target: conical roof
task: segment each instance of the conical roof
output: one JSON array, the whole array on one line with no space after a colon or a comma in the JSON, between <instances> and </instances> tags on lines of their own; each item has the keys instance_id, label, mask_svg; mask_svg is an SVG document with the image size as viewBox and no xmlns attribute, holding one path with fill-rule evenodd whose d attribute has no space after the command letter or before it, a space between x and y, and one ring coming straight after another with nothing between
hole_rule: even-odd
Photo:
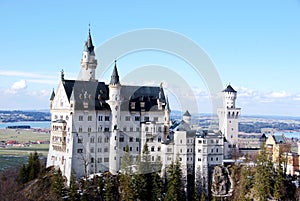
<instances>
[{"instance_id":1,"label":"conical roof","mask_svg":"<svg viewBox=\"0 0 300 201\"><path fill-rule=\"evenodd\" d=\"M189 116L190 118L191 115L187 109L186 112L182 115L185 116Z\"/></svg>"},{"instance_id":2,"label":"conical roof","mask_svg":"<svg viewBox=\"0 0 300 201\"><path fill-rule=\"evenodd\" d=\"M116 64L116 60L115 63L114 68L112 73L111 78L110 84L115 85L120 84L118 72Z\"/></svg>"},{"instance_id":3,"label":"conical roof","mask_svg":"<svg viewBox=\"0 0 300 201\"><path fill-rule=\"evenodd\" d=\"M223 90L223 92L229 92L236 93L237 91L233 89L231 85L229 84L226 89Z\"/></svg>"}]
</instances>

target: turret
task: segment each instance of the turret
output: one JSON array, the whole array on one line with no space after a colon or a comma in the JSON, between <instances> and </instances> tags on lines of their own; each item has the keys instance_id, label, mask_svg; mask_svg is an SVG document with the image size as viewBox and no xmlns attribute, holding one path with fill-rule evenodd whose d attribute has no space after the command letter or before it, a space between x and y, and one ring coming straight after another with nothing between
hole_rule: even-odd
<instances>
[{"instance_id":1,"label":"turret","mask_svg":"<svg viewBox=\"0 0 300 201\"><path fill-rule=\"evenodd\" d=\"M81 61L80 63L81 65L81 80L88 81L96 81L95 76L95 70L97 66L97 61L95 57L94 46L93 46L91 34L89 28L89 31L87 41L85 41L84 48Z\"/></svg>"},{"instance_id":2,"label":"turret","mask_svg":"<svg viewBox=\"0 0 300 201\"><path fill-rule=\"evenodd\" d=\"M121 85L119 79L118 71L117 69L116 60L115 63L113 71L111 76L111 80L109 86L109 100L106 102L110 105L111 111L111 126L110 147L110 151L109 170L112 174L116 174L120 167L119 161L120 153L119 155L118 144L119 131L120 121L120 114L121 98L120 100Z\"/></svg>"},{"instance_id":3,"label":"turret","mask_svg":"<svg viewBox=\"0 0 300 201\"><path fill-rule=\"evenodd\" d=\"M188 110L183 114L183 121L188 124L190 124L191 120L191 115Z\"/></svg>"},{"instance_id":4,"label":"turret","mask_svg":"<svg viewBox=\"0 0 300 201\"><path fill-rule=\"evenodd\" d=\"M235 108L235 103L237 96L237 91L234 90L231 86L232 85L228 85L227 88L222 91L224 96L223 101L224 99L224 107L229 108Z\"/></svg>"}]
</instances>

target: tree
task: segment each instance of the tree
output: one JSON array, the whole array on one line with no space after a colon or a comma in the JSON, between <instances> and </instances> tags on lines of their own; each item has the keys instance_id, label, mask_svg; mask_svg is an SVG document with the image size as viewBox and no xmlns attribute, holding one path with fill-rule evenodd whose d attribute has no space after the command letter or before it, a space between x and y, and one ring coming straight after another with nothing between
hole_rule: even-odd
<instances>
[{"instance_id":1,"label":"tree","mask_svg":"<svg viewBox=\"0 0 300 201\"><path fill-rule=\"evenodd\" d=\"M274 187L273 198L276 200L281 200L284 196L285 198L286 192L286 188L285 184L286 180L286 176L284 171L283 168L283 155L282 148L280 145L279 149L278 164L277 163L276 174L274 183Z\"/></svg>"},{"instance_id":2,"label":"tree","mask_svg":"<svg viewBox=\"0 0 300 201\"><path fill-rule=\"evenodd\" d=\"M166 195L165 200L166 201L182 200L186 200L185 193L183 186L182 177L182 172L180 164L178 159L177 157L175 164L173 162L170 166L168 170L168 175L167 182L168 182Z\"/></svg>"},{"instance_id":3,"label":"tree","mask_svg":"<svg viewBox=\"0 0 300 201\"><path fill-rule=\"evenodd\" d=\"M27 165L23 164L23 165L20 170L19 174L18 181L23 184L27 183L27 182L37 178L41 171L41 166L38 154L37 152L33 152L35 153L30 153L30 154Z\"/></svg>"},{"instance_id":4,"label":"tree","mask_svg":"<svg viewBox=\"0 0 300 201\"><path fill-rule=\"evenodd\" d=\"M143 148L142 155L142 156L138 158L137 162L137 166L138 168L137 172L134 176L134 187L136 190L137 197L142 201L148 201L152 198L153 184L153 176L152 171L153 173L152 165L150 159L150 154L147 143L146 142Z\"/></svg>"},{"instance_id":5,"label":"tree","mask_svg":"<svg viewBox=\"0 0 300 201\"><path fill-rule=\"evenodd\" d=\"M58 200L62 200L64 185L64 181L61 170L59 168L56 172L55 170L53 181L51 183L51 192L54 197Z\"/></svg>"},{"instance_id":6,"label":"tree","mask_svg":"<svg viewBox=\"0 0 300 201\"><path fill-rule=\"evenodd\" d=\"M131 170L130 170L132 163L131 157L129 153L129 149L128 144L125 149L125 152L122 159L121 164L121 174L119 175L120 179L120 183L121 197L122 200L127 201L133 200L135 196L134 191L131 174Z\"/></svg>"},{"instance_id":7,"label":"tree","mask_svg":"<svg viewBox=\"0 0 300 201\"><path fill-rule=\"evenodd\" d=\"M273 164L270 156L267 152L266 148L264 147L263 146L257 158L257 160L256 165L257 163L256 171L254 177L254 186L255 196L260 200L266 200L271 194L272 184L273 172Z\"/></svg>"},{"instance_id":8,"label":"tree","mask_svg":"<svg viewBox=\"0 0 300 201\"><path fill-rule=\"evenodd\" d=\"M75 176L73 171L72 170L70 180L69 195L69 199L70 201L74 201L78 200L78 192L77 194L78 188L76 184L76 181Z\"/></svg>"}]
</instances>

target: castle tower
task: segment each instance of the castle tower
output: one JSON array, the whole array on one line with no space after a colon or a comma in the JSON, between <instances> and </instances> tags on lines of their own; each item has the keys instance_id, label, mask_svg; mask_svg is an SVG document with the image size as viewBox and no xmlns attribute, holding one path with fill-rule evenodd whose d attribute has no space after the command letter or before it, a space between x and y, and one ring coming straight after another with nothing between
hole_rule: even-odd
<instances>
[{"instance_id":1,"label":"castle tower","mask_svg":"<svg viewBox=\"0 0 300 201\"><path fill-rule=\"evenodd\" d=\"M119 131L120 119L120 111L121 101L120 97L121 85L119 79L118 71L117 69L116 62L115 60L115 65L111 76L111 80L109 86L109 99L108 103L111 109L111 129L110 144L109 165L109 170L112 174L116 174L119 169L120 165L119 157L118 142Z\"/></svg>"},{"instance_id":2,"label":"castle tower","mask_svg":"<svg viewBox=\"0 0 300 201\"><path fill-rule=\"evenodd\" d=\"M224 145L224 154L225 158L232 158L237 153L238 145L238 128L239 118L241 110L241 108L236 108L235 102L237 97L237 91L235 91L229 84L226 89L222 91L223 95L223 108L219 108L218 110L219 124L219 129L222 133L227 141Z\"/></svg>"},{"instance_id":3,"label":"castle tower","mask_svg":"<svg viewBox=\"0 0 300 201\"><path fill-rule=\"evenodd\" d=\"M188 110L183 114L183 121L188 124L192 123L191 122L191 115Z\"/></svg>"},{"instance_id":4,"label":"castle tower","mask_svg":"<svg viewBox=\"0 0 300 201\"><path fill-rule=\"evenodd\" d=\"M95 57L94 47L92 41L90 30L89 28L89 31L87 41L85 41L84 48L81 61L80 63L81 65L81 80L86 81L96 81L95 76L95 70L97 66L97 61Z\"/></svg>"}]
</instances>

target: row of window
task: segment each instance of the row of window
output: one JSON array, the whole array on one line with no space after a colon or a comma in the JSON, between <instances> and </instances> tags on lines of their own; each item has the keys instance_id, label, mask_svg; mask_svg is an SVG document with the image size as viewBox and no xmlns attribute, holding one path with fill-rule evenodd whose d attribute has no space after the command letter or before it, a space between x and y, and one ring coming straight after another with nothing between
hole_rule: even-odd
<instances>
[{"instance_id":1,"label":"row of window","mask_svg":"<svg viewBox=\"0 0 300 201\"><path fill-rule=\"evenodd\" d=\"M212 145L213 143L218 144L219 142L219 140L215 140L211 139L210 142ZM202 144L206 144L206 140L198 140L198 143L200 144L204 143Z\"/></svg>"},{"instance_id":2,"label":"row of window","mask_svg":"<svg viewBox=\"0 0 300 201\"><path fill-rule=\"evenodd\" d=\"M110 116L104 116L104 121L110 121ZM93 121L93 116L89 115L87 118L88 121ZM78 120L81 121L85 120L84 119L84 116L80 115ZM103 121L103 116L98 116L98 121Z\"/></svg>"},{"instance_id":3,"label":"row of window","mask_svg":"<svg viewBox=\"0 0 300 201\"><path fill-rule=\"evenodd\" d=\"M103 139L100 135L100 138L99 136L97 142L100 143L102 143L104 141L104 143L108 143L109 142L109 138L108 137L104 137L104 140ZM95 138L93 137L90 138L90 143L95 143ZM83 143L83 139L79 137L77 142L79 143Z\"/></svg>"},{"instance_id":4,"label":"row of window","mask_svg":"<svg viewBox=\"0 0 300 201\"><path fill-rule=\"evenodd\" d=\"M153 142L154 140L154 138L148 138L147 137L146 142ZM161 142L161 137L158 137L157 140L159 142Z\"/></svg>"},{"instance_id":5,"label":"row of window","mask_svg":"<svg viewBox=\"0 0 300 201\"><path fill-rule=\"evenodd\" d=\"M55 120L62 119L63 121L64 117L63 114L62 116L61 114L59 119L57 114L56 116L55 114L54 118ZM65 118L67 120L69 120L69 116L67 114Z\"/></svg>"},{"instance_id":6,"label":"row of window","mask_svg":"<svg viewBox=\"0 0 300 201\"><path fill-rule=\"evenodd\" d=\"M146 126L145 129L146 132L149 132L150 129L152 133L152 128L154 128L153 131L154 133L155 131L155 127L151 127ZM157 128L157 132L162 132L164 129L165 128L160 126L158 127Z\"/></svg>"},{"instance_id":7,"label":"row of window","mask_svg":"<svg viewBox=\"0 0 300 201\"><path fill-rule=\"evenodd\" d=\"M135 142L133 141L137 142L140 142L140 138L129 137L129 142ZM119 142L124 142L125 140L124 141L124 136L120 136L119 138Z\"/></svg>"},{"instance_id":8,"label":"row of window","mask_svg":"<svg viewBox=\"0 0 300 201\"><path fill-rule=\"evenodd\" d=\"M98 126L98 132L103 132L101 131L108 132L109 132L109 127L104 127L104 131L102 126L100 126L99 128ZM83 128L81 126L78 128L78 132L81 133L83 132ZM87 132L92 132L92 128L90 127L88 127L87 130Z\"/></svg>"},{"instance_id":9,"label":"row of window","mask_svg":"<svg viewBox=\"0 0 300 201\"><path fill-rule=\"evenodd\" d=\"M210 157L210 161L214 161L214 157ZM219 161L219 158L217 157L216 156L215 161ZM199 163L201 161L203 160L200 158L198 158ZM202 161L205 161L205 157L204 160Z\"/></svg>"},{"instance_id":10,"label":"row of window","mask_svg":"<svg viewBox=\"0 0 300 201\"><path fill-rule=\"evenodd\" d=\"M212 148L210 153L215 153L213 152L218 153L219 153L219 149L218 148L214 149ZM198 153L201 153L202 150L200 149L198 149ZM205 148L204 151L205 153Z\"/></svg>"}]
</instances>

